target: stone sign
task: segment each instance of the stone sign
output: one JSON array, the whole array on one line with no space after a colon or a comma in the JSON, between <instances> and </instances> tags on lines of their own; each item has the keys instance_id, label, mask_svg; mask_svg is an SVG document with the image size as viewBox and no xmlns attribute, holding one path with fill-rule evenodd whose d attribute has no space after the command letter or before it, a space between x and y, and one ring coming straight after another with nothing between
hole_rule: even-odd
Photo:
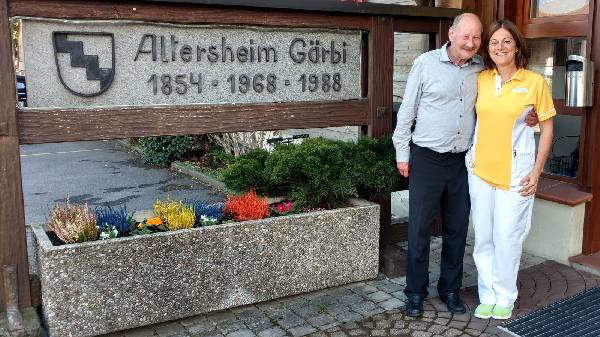
<instances>
[{"instance_id":1,"label":"stone sign","mask_svg":"<svg viewBox=\"0 0 600 337\"><path fill-rule=\"evenodd\" d=\"M67 21L26 19L23 23L23 42L29 107L79 107L169 105L346 100L360 98L361 92L361 31L220 26L193 26L115 21Z\"/></svg>"}]
</instances>

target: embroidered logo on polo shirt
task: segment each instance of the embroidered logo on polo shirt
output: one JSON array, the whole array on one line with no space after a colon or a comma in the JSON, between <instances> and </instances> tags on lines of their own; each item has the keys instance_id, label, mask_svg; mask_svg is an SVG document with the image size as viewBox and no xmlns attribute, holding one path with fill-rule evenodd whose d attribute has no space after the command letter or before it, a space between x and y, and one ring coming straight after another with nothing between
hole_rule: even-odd
<instances>
[{"instance_id":1,"label":"embroidered logo on polo shirt","mask_svg":"<svg viewBox=\"0 0 600 337\"><path fill-rule=\"evenodd\" d=\"M514 93L528 93L528 89L524 87L516 87L518 88L513 88L512 91Z\"/></svg>"}]
</instances>

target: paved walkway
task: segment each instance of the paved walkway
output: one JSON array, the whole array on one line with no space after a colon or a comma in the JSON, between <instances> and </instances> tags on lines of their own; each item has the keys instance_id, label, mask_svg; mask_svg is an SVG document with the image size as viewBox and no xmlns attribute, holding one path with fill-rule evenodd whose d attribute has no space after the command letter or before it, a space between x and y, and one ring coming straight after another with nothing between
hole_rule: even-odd
<instances>
[{"instance_id":1,"label":"paved walkway","mask_svg":"<svg viewBox=\"0 0 600 337\"><path fill-rule=\"evenodd\" d=\"M441 239L434 239L432 244L430 296L426 299L424 316L417 319L404 316L403 310L405 297L403 293L405 278L384 278L361 282L287 298L251 305L108 335L104 337L206 337L219 336L236 337L257 336L266 337L289 336L409 336L420 337L459 336L509 336L495 327L502 322L491 319L483 321L470 315L478 302L476 287L476 272L471 254L472 246L468 245L465 260L463 297L468 307L467 314L455 315L449 312L437 296L435 288L439 271ZM518 316L584 290L600 285L600 277L585 273L552 261L548 261L525 254L522 259L519 281L520 295L514 311Z\"/></svg>"}]
</instances>

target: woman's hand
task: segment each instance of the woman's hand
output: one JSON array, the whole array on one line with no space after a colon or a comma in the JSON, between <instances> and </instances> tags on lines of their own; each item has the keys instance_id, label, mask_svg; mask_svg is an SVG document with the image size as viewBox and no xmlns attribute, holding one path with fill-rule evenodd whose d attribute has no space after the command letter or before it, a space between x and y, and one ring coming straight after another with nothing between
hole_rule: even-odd
<instances>
[{"instance_id":1,"label":"woman's hand","mask_svg":"<svg viewBox=\"0 0 600 337\"><path fill-rule=\"evenodd\" d=\"M539 181L539 176L541 176L534 171L531 171L530 173L521 180L520 185L523 186L519 191L522 196L529 196L534 195L537 190L538 183Z\"/></svg>"}]
</instances>

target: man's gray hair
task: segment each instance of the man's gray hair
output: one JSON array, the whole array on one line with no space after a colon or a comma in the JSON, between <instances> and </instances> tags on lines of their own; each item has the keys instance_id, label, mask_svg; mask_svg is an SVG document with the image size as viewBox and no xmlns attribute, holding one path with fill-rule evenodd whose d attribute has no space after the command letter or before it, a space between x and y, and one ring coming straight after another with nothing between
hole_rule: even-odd
<instances>
[{"instance_id":1,"label":"man's gray hair","mask_svg":"<svg viewBox=\"0 0 600 337\"><path fill-rule=\"evenodd\" d=\"M465 16L470 15L475 15L471 13L462 13L454 18L453 22L451 27L454 29L458 26L460 22Z\"/></svg>"}]
</instances>

